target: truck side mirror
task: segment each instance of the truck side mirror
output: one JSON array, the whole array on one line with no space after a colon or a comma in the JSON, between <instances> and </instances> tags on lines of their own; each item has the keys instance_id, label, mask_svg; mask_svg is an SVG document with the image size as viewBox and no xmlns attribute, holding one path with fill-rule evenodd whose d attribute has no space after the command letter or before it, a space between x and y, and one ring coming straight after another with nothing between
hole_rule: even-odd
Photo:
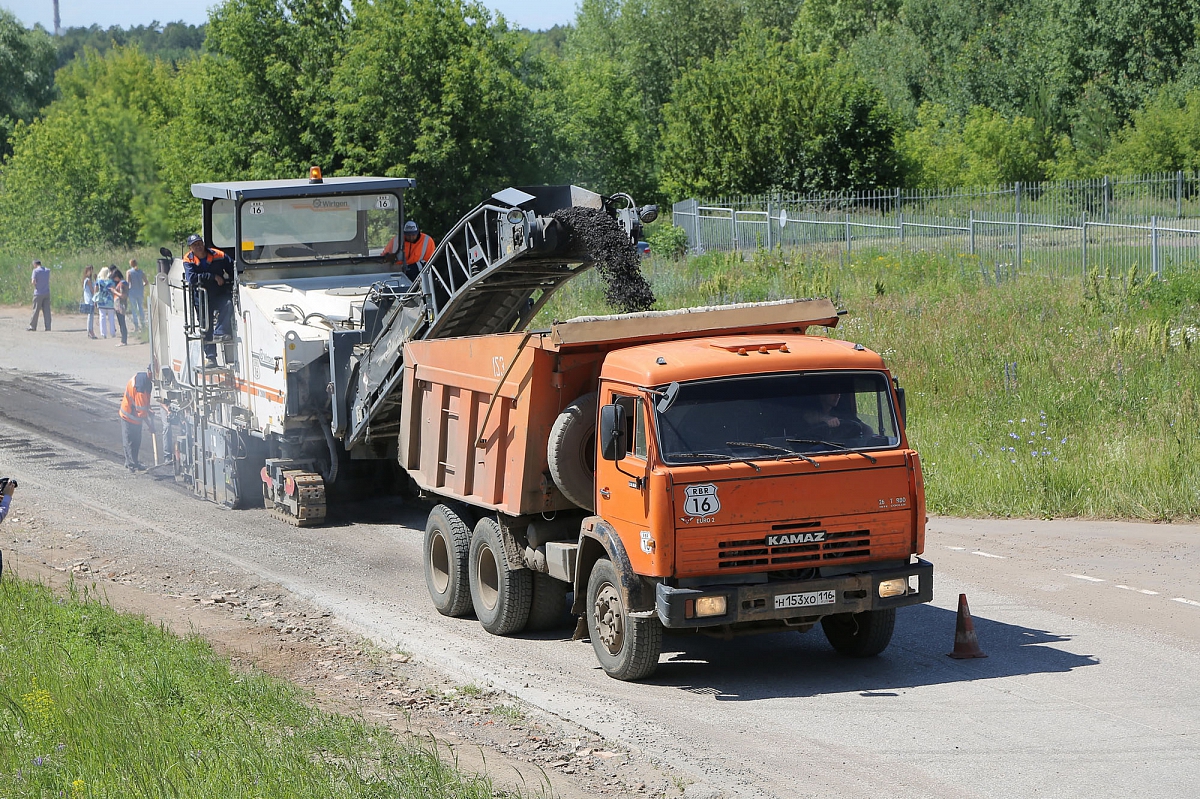
<instances>
[{"instance_id":1,"label":"truck side mirror","mask_svg":"<svg viewBox=\"0 0 1200 799\"><path fill-rule=\"evenodd\" d=\"M904 388L897 386L896 391L899 412L902 425L906 427L906 396Z\"/></svg>"},{"instance_id":2,"label":"truck side mirror","mask_svg":"<svg viewBox=\"0 0 1200 799\"><path fill-rule=\"evenodd\" d=\"M624 407L617 404L601 406L599 425L599 440L602 458L611 461L618 461L625 456L628 450L626 416Z\"/></svg>"}]
</instances>

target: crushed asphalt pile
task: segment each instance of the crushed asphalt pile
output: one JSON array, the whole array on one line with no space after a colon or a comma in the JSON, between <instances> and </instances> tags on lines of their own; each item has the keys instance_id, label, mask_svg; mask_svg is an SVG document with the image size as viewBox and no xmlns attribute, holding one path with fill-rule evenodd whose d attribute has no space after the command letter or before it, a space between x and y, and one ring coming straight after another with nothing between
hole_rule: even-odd
<instances>
[{"instance_id":1,"label":"crushed asphalt pile","mask_svg":"<svg viewBox=\"0 0 1200 799\"><path fill-rule=\"evenodd\" d=\"M573 207L554 212L552 216L571 232L573 246L583 255L593 262L604 283L606 302L620 313L627 313L648 310L655 301L653 291L640 269L641 256L631 244L628 236L613 217L598 209Z\"/></svg>"}]
</instances>

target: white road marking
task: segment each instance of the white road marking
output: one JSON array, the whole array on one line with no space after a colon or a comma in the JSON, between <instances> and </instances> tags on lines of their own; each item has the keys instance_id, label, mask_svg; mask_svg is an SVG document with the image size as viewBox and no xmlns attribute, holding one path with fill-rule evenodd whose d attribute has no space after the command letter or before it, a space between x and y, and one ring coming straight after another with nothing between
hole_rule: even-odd
<instances>
[{"instance_id":1,"label":"white road marking","mask_svg":"<svg viewBox=\"0 0 1200 799\"><path fill-rule=\"evenodd\" d=\"M965 547L953 546L946 546L945 548L955 551L962 551L966 549Z\"/></svg>"},{"instance_id":2,"label":"white road marking","mask_svg":"<svg viewBox=\"0 0 1200 799\"><path fill-rule=\"evenodd\" d=\"M1006 556L1002 556L988 553L981 551L973 551L972 554L989 558L1002 559L1006 559Z\"/></svg>"},{"instance_id":3,"label":"white road marking","mask_svg":"<svg viewBox=\"0 0 1200 799\"><path fill-rule=\"evenodd\" d=\"M1172 599L1174 601L1193 606L1200 607L1200 601L1192 600L1180 597Z\"/></svg>"},{"instance_id":4,"label":"white road marking","mask_svg":"<svg viewBox=\"0 0 1200 799\"><path fill-rule=\"evenodd\" d=\"M1151 596L1160 594L1159 592L1147 589L1140 589L1126 585L1116 585L1117 588L1132 591Z\"/></svg>"},{"instance_id":5,"label":"white road marking","mask_svg":"<svg viewBox=\"0 0 1200 799\"><path fill-rule=\"evenodd\" d=\"M1105 579L1078 574L1068 574L1067 576L1078 579L1091 582L1105 582Z\"/></svg>"}]
</instances>

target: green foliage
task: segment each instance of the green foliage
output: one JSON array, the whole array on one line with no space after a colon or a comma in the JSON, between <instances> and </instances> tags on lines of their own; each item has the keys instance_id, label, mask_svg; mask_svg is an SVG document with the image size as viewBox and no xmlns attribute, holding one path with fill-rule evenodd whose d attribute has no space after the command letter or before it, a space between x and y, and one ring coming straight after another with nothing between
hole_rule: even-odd
<instances>
[{"instance_id":1,"label":"green foliage","mask_svg":"<svg viewBox=\"0 0 1200 799\"><path fill-rule=\"evenodd\" d=\"M798 42L781 42L767 34L746 29L733 50L701 64L679 78L664 113L661 182L666 193L672 197L761 192L773 190L854 189L898 183L900 163L893 146L896 122L876 91L830 62L826 55L805 53Z\"/></svg>"},{"instance_id":2,"label":"green foliage","mask_svg":"<svg viewBox=\"0 0 1200 799\"><path fill-rule=\"evenodd\" d=\"M537 110L531 86L525 80L520 38L480 3L457 0L381 0L356 5L341 61L333 72L331 92L336 146L342 171L351 174L381 174L416 177L419 188L410 195L411 213L432 231L444 230L482 198L508 183L538 182L540 161L550 153L541 146L548 123Z\"/></svg>"},{"instance_id":3,"label":"green foliage","mask_svg":"<svg viewBox=\"0 0 1200 799\"><path fill-rule=\"evenodd\" d=\"M1157 172L1200 168L1200 89L1189 92L1182 99L1165 90L1141 111L1135 113L1129 126L1122 130L1115 145L1101 160L1102 167L1113 173L1124 173L1132 167L1141 172Z\"/></svg>"},{"instance_id":4,"label":"green foliage","mask_svg":"<svg viewBox=\"0 0 1200 799\"><path fill-rule=\"evenodd\" d=\"M170 71L160 62L152 62L137 50L116 49L102 57L91 51L59 73L57 82L62 96L48 107L44 115L29 125L18 125L13 134L13 154L3 168L3 191L0 195L0 240L10 246L83 246L99 243L129 245L162 225L152 211L157 179L157 133L167 118L173 93Z\"/></svg>"},{"instance_id":5,"label":"green foliage","mask_svg":"<svg viewBox=\"0 0 1200 799\"><path fill-rule=\"evenodd\" d=\"M182 22L173 22L163 25L153 22L148 25L138 25L125 28L114 26L104 29L97 25L86 27L70 27L63 29L61 35L55 38L58 66L64 66L88 50L94 50L101 53L113 47L135 47L151 58L159 58L171 62L179 62L198 55L205 41L206 25L192 25Z\"/></svg>"},{"instance_id":6,"label":"green foliage","mask_svg":"<svg viewBox=\"0 0 1200 799\"><path fill-rule=\"evenodd\" d=\"M198 636L182 640L140 618L116 613L88 591L72 588L67 597L55 597L47 587L7 577L0 585L0 700L0 794L9 797L178 797L184 799L283 797L349 799L384 797L425 797L467 799L501 796L485 778L462 774L440 759L436 743L397 739L386 729L314 709L297 687L255 671L235 671Z\"/></svg>"},{"instance_id":7,"label":"green foliage","mask_svg":"<svg viewBox=\"0 0 1200 799\"><path fill-rule=\"evenodd\" d=\"M554 110L561 121L556 129L565 158L564 170L570 181L602 191L627 191L643 202L657 196L658 188L654 167L654 155L658 145L658 132L648 115L637 79L626 62L597 55L580 55L564 63L558 75L559 85L554 95L560 106Z\"/></svg>"},{"instance_id":8,"label":"green foliage","mask_svg":"<svg viewBox=\"0 0 1200 799\"><path fill-rule=\"evenodd\" d=\"M1045 163L1039 148L1039 137L1032 119L1023 116L1007 121L998 112L979 106L972 108L962 120L953 116L946 106L926 102L918 111L918 125L901 136L899 147L911 170L910 179L913 185L931 188L990 185L1006 182L1041 180L1045 175Z\"/></svg>"},{"instance_id":9,"label":"green foliage","mask_svg":"<svg viewBox=\"0 0 1200 799\"><path fill-rule=\"evenodd\" d=\"M54 45L50 36L42 28L25 29L14 15L6 9L0 7L0 159L11 153L9 137L16 122L30 122L37 112L53 99L53 79L55 66Z\"/></svg>"},{"instance_id":10,"label":"green foliage","mask_svg":"<svg viewBox=\"0 0 1200 799\"><path fill-rule=\"evenodd\" d=\"M792 35L811 51L826 49L834 51L844 48L864 34L873 31L882 21L894 19L900 4L899 0L809 0L802 4L795 19Z\"/></svg>"},{"instance_id":11,"label":"green foliage","mask_svg":"<svg viewBox=\"0 0 1200 799\"><path fill-rule=\"evenodd\" d=\"M687 250L688 242L686 231L682 228L672 224L668 221L661 221L645 227L646 240L649 244L653 254L670 258L677 258L683 256Z\"/></svg>"},{"instance_id":12,"label":"green foliage","mask_svg":"<svg viewBox=\"0 0 1200 799\"><path fill-rule=\"evenodd\" d=\"M633 76L652 119L657 122L657 112L671 95L673 82L684 71L728 48L737 39L745 13L743 3L726 0L583 0L576 21L577 32L570 40L570 51L581 55L604 56L621 61Z\"/></svg>"}]
</instances>

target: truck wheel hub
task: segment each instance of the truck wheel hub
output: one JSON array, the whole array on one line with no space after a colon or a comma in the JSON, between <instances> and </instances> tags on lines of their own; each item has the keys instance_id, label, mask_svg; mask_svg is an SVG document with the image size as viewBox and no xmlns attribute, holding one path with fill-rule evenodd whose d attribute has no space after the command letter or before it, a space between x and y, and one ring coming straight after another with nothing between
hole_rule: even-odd
<instances>
[{"instance_id":1,"label":"truck wheel hub","mask_svg":"<svg viewBox=\"0 0 1200 799\"><path fill-rule=\"evenodd\" d=\"M593 611L598 635L607 650L614 655L621 651L623 643L623 614L619 592L610 584L606 583L597 594Z\"/></svg>"}]
</instances>

